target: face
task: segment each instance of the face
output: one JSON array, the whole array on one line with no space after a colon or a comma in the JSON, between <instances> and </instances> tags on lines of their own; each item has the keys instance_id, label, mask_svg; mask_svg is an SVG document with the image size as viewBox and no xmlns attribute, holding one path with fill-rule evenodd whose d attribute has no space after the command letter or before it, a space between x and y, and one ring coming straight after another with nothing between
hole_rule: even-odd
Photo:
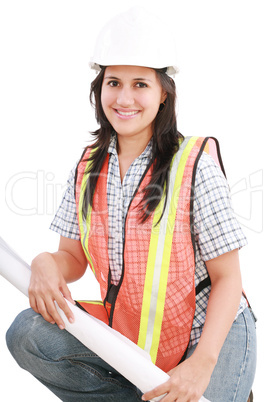
<instances>
[{"instance_id":1,"label":"face","mask_svg":"<svg viewBox=\"0 0 268 402\"><path fill-rule=\"evenodd\" d=\"M161 85L154 70L146 67L126 66L108 66L105 71L102 87L101 98L102 107L107 118L119 136L130 137L134 136L138 139L141 135L144 141L145 137L149 140L153 134L152 129L152 124L158 112L160 104L166 99L166 94L162 89Z\"/></svg>"}]
</instances>

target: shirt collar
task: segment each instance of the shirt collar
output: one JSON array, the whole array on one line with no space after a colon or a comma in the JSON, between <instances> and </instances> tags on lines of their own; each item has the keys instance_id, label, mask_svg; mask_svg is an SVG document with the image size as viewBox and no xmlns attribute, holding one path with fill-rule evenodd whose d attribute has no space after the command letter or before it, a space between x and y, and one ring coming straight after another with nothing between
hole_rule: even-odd
<instances>
[{"instance_id":1,"label":"shirt collar","mask_svg":"<svg viewBox=\"0 0 268 402\"><path fill-rule=\"evenodd\" d=\"M108 149L108 153L111 154L117 155L117 148L116 150L117 142L117 138L116 134L112 134L111 136L110 143Z\"/></svg>"},{"instance_id":2,"label":"shirt collar","mask_svg":"<svg viewBox=\"0 0 268 402\"><path fill-rule=\"evenodd\" d=\"M108 149L108 153L110 154L117 155L117 136L116 134L112 134L111 136L110 143ZM151 156L152 150L152 138L147 145L145 149L142 153L138 158L148 158L148 160Z\"/></svg>"}]
</instances>

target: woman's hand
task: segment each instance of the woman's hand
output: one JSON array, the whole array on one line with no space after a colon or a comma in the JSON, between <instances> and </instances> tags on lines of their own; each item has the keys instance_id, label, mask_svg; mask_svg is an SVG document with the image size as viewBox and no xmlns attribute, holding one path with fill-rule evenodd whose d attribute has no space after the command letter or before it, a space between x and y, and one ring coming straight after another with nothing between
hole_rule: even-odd
<instances>
[{"instance_id":1,"label":"woman's hand","mask_svg":"<svg viewBox=\"0 0 268 402\"><path fill-rule=\"evenodd\" d=\"M64 329L65 327L64 323L56 309L55 300L59 306L63 311L70 322L73 322L74 318L73 314L65 300L65 298L74 305L75 303L72 298L63 275L58 266L53 254L47 253L42 253L33 260L31 267L32 272L31 276L30 285L28 291L29 295L30 305L34 311L42 315L45 320L51 323L56 323L60 329Z\"/></svg>"},{"instance_id":2,"label":"woman's hand","mask_svg":"<svg viewBox=\"0 0 268 402\"><path fill-rule=\"evenodd\" d=\"M168 373L171 377L167 382L144 394L142 399L147 401L159 396L166 394L161 400L161 402L172 402L176 401L185 402L198 402L205 391L209 383L212 372L215 366L215 362L201 361L194 356L194 353L193 355Z\"/></svg>"}]
</instances>

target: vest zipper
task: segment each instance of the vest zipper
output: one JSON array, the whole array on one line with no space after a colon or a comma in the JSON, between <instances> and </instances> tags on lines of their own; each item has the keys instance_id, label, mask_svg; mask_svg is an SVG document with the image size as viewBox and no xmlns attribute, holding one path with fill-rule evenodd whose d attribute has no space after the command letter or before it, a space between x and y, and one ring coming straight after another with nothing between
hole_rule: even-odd
<instances>
[{"instance_id":1,"label":"vest zipper","mask_svg":"<svg viewBox=\"0 0 268 402\"><path fill-rule=\"evenodd\" d=\"M109 325L111 328L113 323L114 311L116 302L118 294L122 284L124 276L124 272L125 266L124 259L125 239L125 232L124 234L123 249L122 254L123 252L122 266L122 270L120 280L118 284L119 285L111 285L113 284L109 283L110 290L112 290L112 295L109 299L111 306L109 321ZM111 280L110 270L109 273L109 280ZM126 217L125 220L124 225L126 222Z\"/></svg>"}]
</instances>

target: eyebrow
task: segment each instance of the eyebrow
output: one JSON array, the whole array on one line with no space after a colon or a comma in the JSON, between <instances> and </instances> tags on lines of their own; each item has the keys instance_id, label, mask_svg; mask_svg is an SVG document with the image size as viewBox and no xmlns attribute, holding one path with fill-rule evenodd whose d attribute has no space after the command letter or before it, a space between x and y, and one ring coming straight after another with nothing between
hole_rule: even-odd
<instances>
[{"instance_id":1,"label":"eyebrow","mask_svg":"<svg viewBox=\"0 0 268 402\"><path fill-rule=\"evenodd\" d=\"M148 81L152 82L153 81L147 78L139 77L141 78L134 78L133 81ZM117 77L113 76L108 76L104 78L105 80L108 79L114 79L120 81L121 81L121 79Z\"/></svg>"}]
</instances>

